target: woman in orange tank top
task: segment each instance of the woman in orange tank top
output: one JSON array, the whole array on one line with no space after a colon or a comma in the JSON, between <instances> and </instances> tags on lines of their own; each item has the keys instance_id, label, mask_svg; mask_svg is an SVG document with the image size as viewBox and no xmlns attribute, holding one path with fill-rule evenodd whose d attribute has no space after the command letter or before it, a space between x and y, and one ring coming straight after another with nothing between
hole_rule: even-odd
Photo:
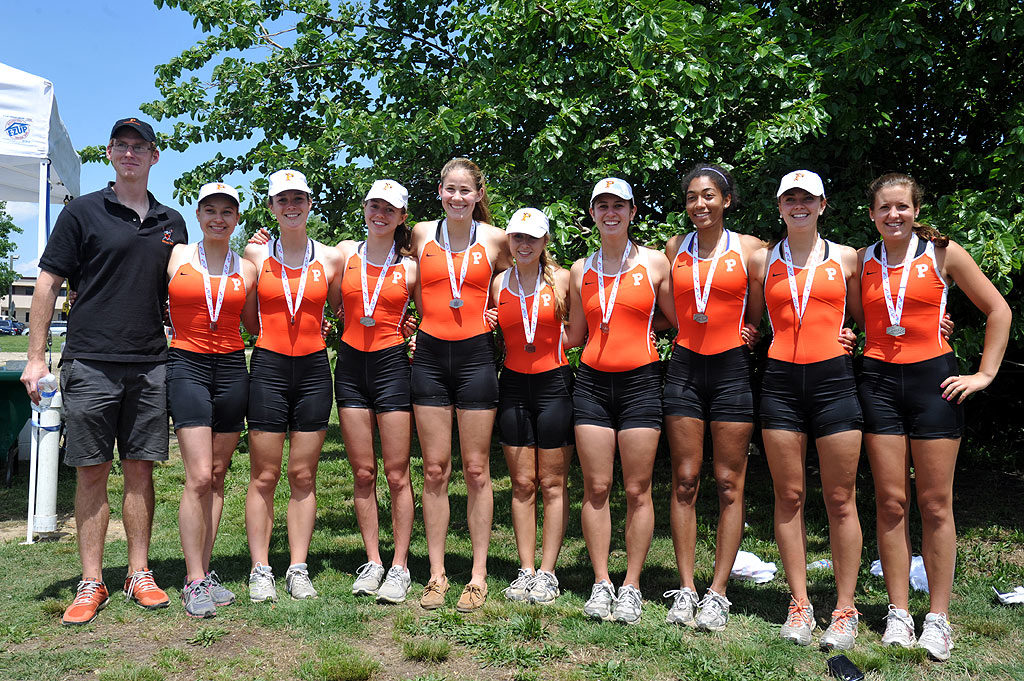
<instances>
[{"instance_id":1,"label":"woman in orange tank top","mask_svg":"<svg viewBox=\"0 0 1024 681\"><path fill-rule=\"evenodd\" d=\"M636 213L631 186L619 178L605 178L592 191L590 214L601 237L601 248L594 254L573 264L570 274L570 316L568 346L577 345L587 338L574 390L575 435L584 481L584 495L581 516L584 534L596 581L583 611L588 617L630 623L639 621L643 602L638 580L653 536L654 512L651 496L651 478L662 422L660 385L661 363L650 336L656 307L673 321L669 264L663 253L634 244L629 235L629 226ZM609 498L617 449L621 460L627 507L626 524L627 567L623 582L616 595L608 570L611 533Z\"/></svg>"},{"instance_id":2,"label":"woman in orange tank top","mask_svg":"<svg viewBox=\"0 0 1024 681\"><path fill-rule=\"evenodd\" d=\"M948 614L957 548L952 496L953 478L963 425L962 402L969 395L987 387L995 377L1007 344L1012 314L1004 298L961 246L916 221L924 194L915 179L895 172L876 179L869 187L869 213L882 241L859 252L867 339L861 373L861 398L865 413L865 441L875 487L879 552L890 602L882 644L909 648L915 644L914 622L908 611L911 552L908 519L911 477L916 488L922 528L922 553L928 580L930 605L918 644L936 661L948 659L952 642ZM939 331L949 282L954 281L986 317L984 347L977 374L959 375L953 353Z\"/></svg>"},{"instance_id":3,"label":"woman in orange tank top","mask_svg":"<svg viewBox=\"0 0 1024 681\"><path fill-rule=\"evenodd\" d=\"M445 571L445 544L449 520L448 484L451 472L451 444L453 417L457 416L464 477L467 489L467 514L473 553L472 572L456 607L464 613L482 607L487 593L487 559L493 511L493 495L489 470L489 454L497 400L497 380L491 331L484 318L492 277L510 266L510 256L504 231L491 225L486 189L481 171L470 159L455 158L443 167L438 191L445 214L444 220L419 223L413 227L412 245L419 267L419 285L413 294L422 318L412 368L413 409L423 458L423 512L431 573L420 602L426 610L443 606L449 586Z\"/></svg>"},{"instance_id":4,"label":"woman in orange tank top","mask_svg":"<svg viewBox=\"0 0 1024 681\"><path fill-rule=\"evenodd\" d=\"M209 567L224 501L224 480L243 426L248 396L248 377L239 323L243 321L252 333L258 328L255 312L256 266L231 252L230 239L239 219L237 190L223 183L207 183L200 190L196 216L204 238L199 243L175 245L167 267L170 316L174 332L168 359L168 400L185 470L186 479L179 509L179 530L186 568L182 599L187 614L192 617L212 617L217 607L230 604L235 598Z\"/></svg>"},{"instance_id":5,"label":"woman in orange tank top","mask_svg":"<svg viewBox=\"0 0 1024 681\"><path fill-rule=\"evenodd\" d=\"M731 604L726 597L729 576L742 540L744 517L743 499L748 450L753 427L753 401L748 350L741 336L748 291L747 263L765 244L757 237L731 232L724 227L724 217L738 206L739 196L733 179L725 169L708 162L696 165L682 181L687 213L695 229L689 234L670 237L664 250L672 266L672 287L679 330L667 372L664 396L665 424L672 459L673 491L670 501L672 533L681 588L666 593L674 599L666 621L714 631L725 629ZM696 502L704 453L705 429L711 427L714 473L718 491L719 515L713 579L703 600L698 599L694 580L696 537Z\"/></svg>"},{"instance_id":6,"label":"woman in orange tank top","mask_svg":"<svg viewBox=\"0 0 1024 681\"><path fill-rule=\"evenodd\" d=\"M290 438L288 473L290 496L288 505L289 565L285 576L287 592L295 599L315 598L317 593L309 577L306 562L316 516L316 473L332 404L330 367L321 331L325 303L340 305L340 252L310 239L306 227L311 207L311 192L302 173L283 169L270 175L268 205L278 224L281 236L266 245L249 243L244 256L258 265L257 291L261 329L251 360L249 423L251 475L246 501L246 525L252 564L249 580L250 600L256 602L277 600L276 583L268 561L274 514L274 493L280 478L285 438Z\"/></svg>"},{"instance_id":7,"label":"woman in orange tank top","mask_svg":"<svg viewBox=\"0 0 1024 681\"><path fill-rule=\"evenodd\" d=\"M372 185L362 203L367 235L364 242L342 241L338 246L343 264L341 282L343 309L337 312L344 325L335 370L335 395L346 453L353 469L355 514L368 556L351 588L356 595L372 595L382 602L403 603L411 582L407 563L414 513L414 502L410 478L410 449L412 422L410 399L410 367L401 329L411 291L417 286L417 267L411 255L411 231L405 223L408 191L394 180L378 180ZM377 464L373 439L375 429L379 432L383 464L389 488L394 552L390 567L386 571L380 554L377 494Z\"/></svg>"},{"instance_id":8,"label":"woman in orange tank top","mask_svg":"<svg viewBox=\"0 0 1024 681\"><path fill-rule=\"evenodd\" d=\"M568 519L567 475L573 452L571 373L562 338L570 272L559 267L546 249L549 238L549 222L544 213L531 207L515 211L505 232L516 264L492 282L491 299L497 307L497 318L504 340L506 355L499 382L498 420L501 440L512 483L512 520L520 562L518 574L504 593L509 600L549 604L561 594L555 570ZM544 511L540 568L536 570L537 500L538 487L542 494Z\"/></svg>"},{"instance_id":9,"label":"woman in orange tank top","mask_svg":"<svg viewBox=\"0 0 1024 681\"><path fill-rule=\"evenodd\" d=\"M822 649L845 649L854 646L859 616L853 601L862 552L862 534L856 507L856 477L861 445L861 415L850 358L839 339L847 315L862 322L855 250L820 238L817 223L827 204L820 176L802 169L785 175L777 193L779 211L786 227L785 238L752 258L750 272L750 303L746 320L756 327L766 304L774 334L764 375L760 409L763 441L775 491L774 530L792 597L781 638L809 646L816 623L806 584L806 531L803 512L806 492L806 448L809 437L815 437L826 509L838 597L829 627L819 642Z\"/></svg>"}]
</instances>

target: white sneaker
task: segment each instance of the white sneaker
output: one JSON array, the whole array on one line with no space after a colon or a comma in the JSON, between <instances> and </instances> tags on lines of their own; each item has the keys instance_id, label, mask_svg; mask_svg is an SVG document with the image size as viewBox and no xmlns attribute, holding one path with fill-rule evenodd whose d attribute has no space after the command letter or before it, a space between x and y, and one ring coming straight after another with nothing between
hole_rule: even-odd
<instances>
[{"instance_id":1,"label":"white sneaker","mask_svg":"<svg viewBox=\"0 0 1024 681\"><path fill-rule=\"evenodd\" d=\"M289 567L286 573L286 589L293 599L298 600L313 599L318 597L318 594L311 582L305 563L299 563Z\"/></svg>"},{"instance_id":2,"label":"white sneaker","mask_svg":"<svg viewBox=\"0 0 1024 681\"><path fill-rule=\"evenodd\" d=\"M527 596L535 576L534 571L526 568L520 568L516 578L503 591L506 598L511 601L523 602L527 600Z\"/></svg>"},{"instance_id":3,"label":"white sneaker","mask_svg":"<svg viewBox=\"0 0 1024 681\"><path fill-rule=\"evenodd\" d=\"M600 620L607 620L611 619L612 608L615 601L615 595L614 588L611 583L606 580L603 580L593 585L590 597L583 608L584 613L592 618Z\"/></svg>"},{"instance_id":4,"label":"white sneaker","mask_svg":"<svg viewBox=\"0 0 1024 681\"><path fill-rule=\"evenodd\" d=\"M269 601L273 602L278 600L276 589L276 583L270 566L268 566L257 563L250 573L248 586L250 600L255 603Z\"/></svg>"},{"instance_id":5,"label":"white sneaker","mask_svg":"<svg viewBox=\"0 0 1024 681\"><path fill-rule=\"evenodd\" d=\"M389 569L381 585L377 590L376 594L378 602L401 603L405 601L411 584L411 576L409 570L401 566L394 565Z\"/></svg>"},{"instance_id":6,"label":"white sneaker","mask_svg":"<svg viewBox=\"0 0 1024 681\"><path fill-rule=\"evenodd\" d=\"M780 629L780 637L785 640L789 640L801 646L806 646L810 644L812 637L812 633L816 626L814 618L813 606L809 602L803 606L798 604L795 598L791 598L786 621Z\"/></svg>"},{"instance_id":7,"label":"white sneaker","mask_svg":"<svg viewBox=\"0 0 1024 681\"><path fill-rule=\"evenodd\" d=\"M618 622L630 624L638 622L641 618L642 604L642 595L639 589L631 585L624 585L619 588L611 618Z\"/></svg>"},{"instance_id":8,"label":"white sneaker","mask_svg":"<svg viewBox=\"0 0 1024 681\"><path fill-rule=\"evenodd\" d=\"M883 646L913 648L916 642L914 621L906 610L900 609L889 603L887 615L885 619L886 627L881 641Z\"/></svg>"},{"instance_id":9,"label":"white sneaker","mask_svg":"<svg viewBox=\"0 0 1024 681\"><path fill-rule=\"evenodd\" d=\"M715 592L709 588L704 598L699 605L699 611L696 617L696 625L699 630L719 632L724 630L728 621L731 602L724 596Z\"/></svg>"},{"instance_id":10,"label":"white sneaker","mask_svg":"<svg viewBox=\"0 0 1024 681\"><path fill-rule=\"evenodd\" d=\"M831 622L819 642L819 646L822 651L853 649L858 632L859 612L854 608L835 609L831 615Z\"/></svg>"},{"instance_id":11,"label":"white sneaker","mask_svg":"<svg viewBox=\"0 0 1024 681\"><path fill-rule=\"evenodd\" d=\"M527 595L527 599L530 603L543 604L547 604L556 600L560 595L559 583L557 578L554 573L542 570L539 570L534 577Z\"/></svg>"},{"instance_id":12,"label":"white sneaker","mask_svg":"<svg viewBox=\"0 0 1024 681\"><path fill-rule=\"evenodd\" d=\"M686 586L679 589L664 592L663 596L667 598L674 598L673 603L668 612L665 623L685 625L692 627L697 626L695 617L699 600L696 592Z\"/></svg>"},{"instance_id":13,"label":"white sneaker","mask_svg":"<svg viewBox=\"0 0 1024 681\"><path fill-rule=\"evenodd\" d=\"M950 652L953 647L951 628L946 613L928 613L925 618L921 635L918 640L917 647L925 649L933 660L942 662L948 660Z\"/></svg>"},{"instance_id":14,"label":"white sneaker","mask_svg":"<svg viewBox=\"0 0 1024 681\"><path fill-rule=\"evenodd\" d=\"M357 576L352 587L352 593L355 595L375 595L380 587L385 577L385 570L383 566L372 561L364 564L358 568L356 572Z\"/></svg>"}]
</instances>

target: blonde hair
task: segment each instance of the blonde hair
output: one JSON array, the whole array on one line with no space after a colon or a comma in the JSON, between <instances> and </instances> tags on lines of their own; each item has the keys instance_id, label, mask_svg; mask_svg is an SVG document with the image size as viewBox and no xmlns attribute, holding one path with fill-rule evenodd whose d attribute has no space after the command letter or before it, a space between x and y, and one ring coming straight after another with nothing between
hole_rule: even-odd
<instances>
[{"instance_id":1,"label":"blonde hair","mask_svg":"<svg viewBox=\"0 0 1024 681\"><path fill-rule=\"evenodd\" d=\"M463 170L469 173L477 190L481 192L481 197L474 207L473 218L480 222L492 223L492 217L489 208L489 199L487 194L484 176L479 167L470 159L463 157L456 157L447 162L442 169L440 175L441 184L452 171Z\"/></svg>"}]
</instances>

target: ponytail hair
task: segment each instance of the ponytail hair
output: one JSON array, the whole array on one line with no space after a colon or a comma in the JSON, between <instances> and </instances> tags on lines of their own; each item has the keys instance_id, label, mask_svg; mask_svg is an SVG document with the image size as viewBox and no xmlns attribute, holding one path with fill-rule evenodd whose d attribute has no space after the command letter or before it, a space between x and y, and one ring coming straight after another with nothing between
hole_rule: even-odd
<instances>
[{"instance_id":1,"label":"ponytail hair","mask_svg":"<svg viewBox=\"0 0 1024 681\"><path fill-rule=\"evenodd\" d=\"M924 194L924 189L915 179L907 174L893 172L884 174L871 182L866 193L868 199L869 207L873 210L879 193L885 188L900 186L909 189L915 211L919 211L921 206ZM918 237L933 242L936 246L945 247L949 242L949 237L942 234L934 227L916 221L912 224L914 232Z\"/></svg>"},{"instance_id":2,"label":"ponytail hair","mask_svg":"<svg viewBox=\"0 0 1024 681\"><path fill-rule=\"evenodd\" d=\"M411 242L411 231L405 219L396 227L394 233L394 241L397 253L403 256L410 256L413 254Z\"/></svg>"},{"instance_id":3,"label":"ponytail hair","mask_svg":"<svg viewBox=\"0 0 1024 681\"><path fill-rule=\"evenodd\" d=\"M463 170L469 173L477 190L481 192L481 199L475 204L472 217L479 222L492 223L492 217L489 207L489 198L487 194L484 176L479 167L470 159L463 157L458 157L452 159L445 164L440 173L440 180L442 184L447 176L455 170Z\"/></svg>"},{"instance_id":4,"label":"ponytail hair","mask_svg":"<svg viewBox=\"0 0 1024 681\"><path fill-rule=\"evenodd\" d=\"M545 247L541 253L539 263L544 281L551 286L555 301L555 315L558 320L565 321L567 309L565 296L559 293L555 284L555 272L558 266L554 259L548 251L545 243Z\"/></svg>"}]
</instances>

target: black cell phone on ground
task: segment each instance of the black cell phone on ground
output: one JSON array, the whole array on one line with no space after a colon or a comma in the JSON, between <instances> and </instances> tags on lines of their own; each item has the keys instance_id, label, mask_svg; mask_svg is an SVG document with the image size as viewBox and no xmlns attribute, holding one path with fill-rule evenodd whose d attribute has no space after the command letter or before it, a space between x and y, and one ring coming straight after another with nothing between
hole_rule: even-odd
<instances>
[{"instance_id":1,"label":"black cell phone on ground","mask_svg":"<svg viewBox=\"0 0 1024 681\"><path fill-rule=\"evenodd\" d=\"M865 677L863 672L858 668L844 655L840 654L826 660L829 674L843 681L862 681Z\"/></svg>"}]
</instances>

